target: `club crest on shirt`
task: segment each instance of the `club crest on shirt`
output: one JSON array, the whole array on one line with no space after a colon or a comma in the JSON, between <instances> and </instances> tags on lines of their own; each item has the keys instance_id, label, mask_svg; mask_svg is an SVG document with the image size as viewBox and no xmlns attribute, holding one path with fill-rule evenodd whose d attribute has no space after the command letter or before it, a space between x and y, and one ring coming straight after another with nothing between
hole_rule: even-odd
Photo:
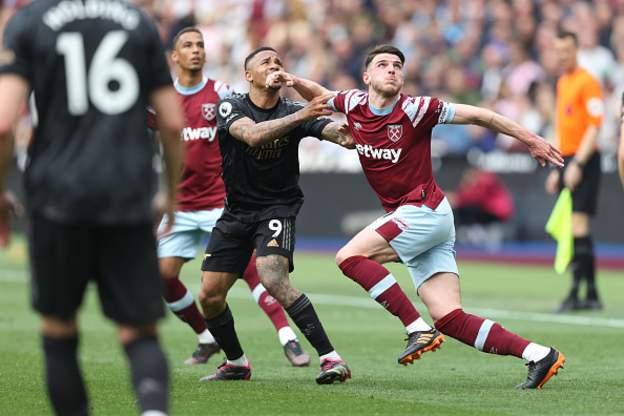
<instances>
[{"instance_id":1,"label":"club crest on shirt","mask_svg":"<svg viewBox=\"0 0 624 416\"><path fill-rule=\"evenodd\" d=\"M211 103L204 103L206 104L202 104L202 114L204 118L208 121L209 121L213 120L216 116L216 105Z\"/></svg>"},{"instance_id":2,"label":"club crest on shirt","mask_svg":"<svg viewBox=\"0 0 624 416\"><path fill-rule=\"evenodd\" d=\"M390 141L395 142L396 142L401 139L401 138L403 134L403 126L400 124L393 124L387 126L387 136Z\"/></svg>"}]
</instances>

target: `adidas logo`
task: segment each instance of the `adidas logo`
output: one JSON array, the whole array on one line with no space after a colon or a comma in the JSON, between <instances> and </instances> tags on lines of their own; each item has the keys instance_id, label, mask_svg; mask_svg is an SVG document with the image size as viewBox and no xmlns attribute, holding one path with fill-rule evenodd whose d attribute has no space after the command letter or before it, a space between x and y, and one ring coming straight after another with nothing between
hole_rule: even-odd
<instances>
[{"instance_id":1,"label":"adidas logo","mask_svg":"<svg viewBox=\"0 0 624 416\"><path fill-rule=\"evenodd\" d=\"M276 239L273 239L267 243L267 247L279 247L279 244Z\"/></svg>"}]
</instances>

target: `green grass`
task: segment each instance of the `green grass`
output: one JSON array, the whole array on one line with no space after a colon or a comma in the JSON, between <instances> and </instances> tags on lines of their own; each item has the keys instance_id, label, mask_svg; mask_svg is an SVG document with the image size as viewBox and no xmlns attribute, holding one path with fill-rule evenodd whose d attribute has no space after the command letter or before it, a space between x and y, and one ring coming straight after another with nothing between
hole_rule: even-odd
<instances>
[{"instance_id":1,"label":"green grass","mask_svg":"<svg viewBox=\"0 0 624 416\"><path fill-rule=\"evenodd\" d=\"M587 326L550 322L549 313L563 296L568 286L568 278L555 275L549 268L473 264L461 264L464 305L468 310L493 309L494 314L512 310L511 317L493 316L507 327L530 339L560 348L568 358L566 368L541 391L518 391L513 388L526 377L526 368L515 358L482 354L448 338L441 350L406 368L397 365L395 359L404 346L402 328L399 322L373 303L355 284L342 277L331 256L297 255L294 284L311 296L334 345L352 367L353 379L342 385L318 386L313 382L319 367L297 369L288 366L271 325L253 301L245 285L240 281L231 292L230 301L241 340L254 369L252 382L199 384L197 379L213 370L218 362L215 358L206 366L188 368L181 364L194 347L196 340L190 329L170 316L162 327L162 338L168 354L172 371L172 415L290 415L294 414L421 415L607 415L624 414L624 362L623 355L624 328L608 328L600 318L624 319L624 279L621 273L600 272L600 286L607 308L604 312L583 314L601 325ZM41 357L37 318L28 307L27 273L23 243L18 240L10 251L0 254L0 415L37 415L50 413L42 381ZM96 296L91 290L82 311L82 364L88 384L94 415L127 415L137 413L127 377L125 357L117 343L113 326L102 318ZM198 261L185 267L184 280L195 293L199 282ZM400 282L424 313L404 269L399 266L392 268ZM319 294L345 296L364 305L349 306L336 304L337 299ZM312 348L304 341L305 348L312 354Z\"/></svg>"}]
</instances>

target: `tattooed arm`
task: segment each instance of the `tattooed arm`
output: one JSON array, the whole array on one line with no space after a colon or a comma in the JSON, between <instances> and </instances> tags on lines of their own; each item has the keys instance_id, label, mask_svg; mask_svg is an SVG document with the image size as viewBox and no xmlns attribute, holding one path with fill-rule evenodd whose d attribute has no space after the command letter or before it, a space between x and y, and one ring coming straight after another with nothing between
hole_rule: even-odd
<instances>
[{"instance_id":1,"label":"tattooed arm","mask_svg":"<svg viewBox=\"0 0 624 416\"><path fill-rule=\"evenodd\" d=\"M245 117L233 122L229 129L230 134L235 138L246 143L251 147L258 147L271 142L286 135L300 124L306 120L301 117L300 111L281 118L267 121L259 123L255 123L252 119Z\"/></svg>"},{"instance_id":2,"label":"tattooed arm","mask_svg":"<svg viewBox=\"0 0 624 416\"><path fill-rule=\"evenodd\" d=\"M352 149L355 148L355 142L350 134L346 125L341 123L336 122L332 122L324 127L322 131L322 139L332 142L348 149Z\"/></svg>"},{"instance_id":3,"label":"tattooed arm","mask_svg":"<svg viewBox=\"0 0 624 416\"><path fill-rule=\"evenodd\" d=\"M331 111L327 105L328 96L320 96L311 101L304 107L300 110L287 116L278 119L257 123L247 117L239 119L232 123L229 129L229 133L235 138L246 143L251 147L258 147L271 142L284 136L299 125L308 120L323 116L330 115Z\"/></svg>"}]
</instances>

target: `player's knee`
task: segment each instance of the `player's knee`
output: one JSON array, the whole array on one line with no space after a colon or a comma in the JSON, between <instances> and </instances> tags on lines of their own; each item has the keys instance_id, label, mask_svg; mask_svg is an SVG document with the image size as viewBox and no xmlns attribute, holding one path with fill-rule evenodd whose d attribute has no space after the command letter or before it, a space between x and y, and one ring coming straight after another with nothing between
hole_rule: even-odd
<instances>
[{"instance_id":1,"label":"player's knee","mask_svg":"<svg viewBox=\"0 0 624 416\"><path fill-rule=\"evenodd\" d=\"M183 262L176 259L168 258L164 258L159 260L159 267L161 278L166 279L173 279L179 277Z\"/></svg>"},{"instance_id":2,"label":"player's knee","mask_svg":"<svg viewBox=\"0 0 624 416\"><path fill-rule=\"evenodd\" d=\"M452 312L456 310L463 310L460 302L452 301L439 301L430 302L426 303L427 308L430 315L433 321L437 321L445 317Z\"/></svg>"},{"instance_id":3,"label":"player's knee","mask_svg":"<svg viewBox=\"0 0 624 416\"><path fill-rule=\"evenodd\" d=\"M207 307L211 307L223 304L225 304L226 294L219 286L210 285L203 284L198 294L198 300L202 306Z\"/></svg>"},{"instance_id":4,"label":"player's knee","mask_svg":"<svg viewBox=\"0 0 624 416\"><path fill-rule=\"evenodd\" d=\"M573 216L572 227L572 232L574 237L586 237L589 233L589 220L586 214L575 213Z\"/></svg>"},{"instance_id":5,"label":"player's knee","mask_svg":"<svg viewBox=\"0 0 624 416\"><path fill-rule=\"evenodd\" d=\"M153 323L138 327L133 327L124 325L120 325L118 329L118 336L119 342L123 345L127 345L139 339L146 337L156 337L158 333L156 325L157 324Z\"/></svg>"},{"instance_id":6,"label":"player's knee","mask_svg":"<svg viewBox=\"0 0 624 416\"><path fill-rule=\"evenodd\" d=\"M352 250L350 250L348 246L343 246L337 253L335 257L336 264L337 264L340 268L342 263L343 264L345 260L356 255Z\"/></svg>"},{"instance_id":7,"label":"player's knee","mask_svg":"<svg viewBox=\"0 0 624 416\"><path fill-rule=\"evenodd\" d=\"M48 316L42 316L42 332L44 335L56 338L61 338L70 337L76 335L78 331L76 319L63 320L54 317Z\"/></svg>"}]
</instances>

